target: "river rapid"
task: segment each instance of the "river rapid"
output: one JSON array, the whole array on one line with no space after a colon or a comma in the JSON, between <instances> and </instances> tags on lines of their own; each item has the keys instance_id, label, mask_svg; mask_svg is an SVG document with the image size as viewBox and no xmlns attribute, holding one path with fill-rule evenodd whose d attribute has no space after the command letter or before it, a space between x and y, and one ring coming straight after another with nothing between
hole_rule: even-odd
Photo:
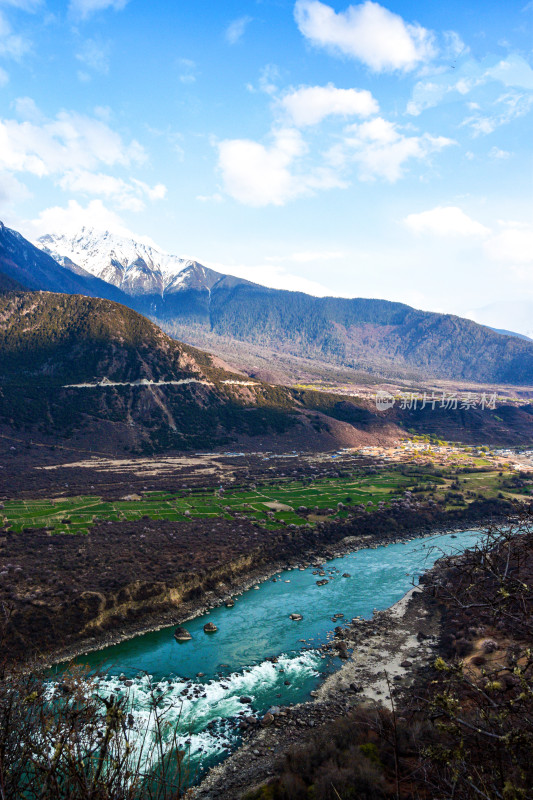
<instances>
[{"instance_id":1,"label":"river rapid","mask_svg":"<svg viewBox=\"0 0 533 800\"><path fill-rule=\"evenodd\" d=\"M154 631L80 657L75 661L99 672L98 689L100 695L127 693L142 760L150 763L155 724L152 699L158 698L159 713L164 711L169 738L177 726L179 744L187 752L189 773L196 781L206 769L223 759L240 742L238 722L242 716L261 715L273 706L304 702L327 674L343 664L335 655L322 653L319 647L332 639L335 626L350 622L354 617L371 618L374 611L385 609L396 603L443 554L457 553L479 541L482 535L479 531L463 531L361 550L321 563L323 575L317 574L317 565L285 570L235 598L234 608L220 606L184 624L193 639L180 644L173 637L175 626ZM218 632L207 635L202 628L208 621L215 624ZM302 614L303 619L295 622L289 618L292 613ZM328 580L323 586L316 585L319 580Z\"/></svg>"}]
</instances>

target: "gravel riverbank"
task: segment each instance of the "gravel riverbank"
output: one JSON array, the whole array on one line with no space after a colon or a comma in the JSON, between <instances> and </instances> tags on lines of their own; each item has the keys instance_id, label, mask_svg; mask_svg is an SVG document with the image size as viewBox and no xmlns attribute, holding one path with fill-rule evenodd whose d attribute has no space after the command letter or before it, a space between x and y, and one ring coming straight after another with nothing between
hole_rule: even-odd
<instances>
[{"instance_id":1,"label":"gravel riverbank","mask_svg":"<svg viewBox=\"0 0 533 800\"><path fill-rule=\"evenodd\" d=\"M225 761L211 769L200 785L192 789L192 797L198 800L238 800L248 791L268 780L274 773L275 764L292 745L302 744L321 727L359 705L381 703L390 706L391 694L408 687L414 679L417 670L424 669L435 657L434 651L439 625L439 613L426 603L423 591L414 587L397 603L389 609L376 613L370 621L357 620L342 628L337 628L334 641L325 646L345 655L337 672L328 676L311 701L295 706L276 709L262 721L252 722L244 733L244 744Z\"/></svg>"}]
</instances>

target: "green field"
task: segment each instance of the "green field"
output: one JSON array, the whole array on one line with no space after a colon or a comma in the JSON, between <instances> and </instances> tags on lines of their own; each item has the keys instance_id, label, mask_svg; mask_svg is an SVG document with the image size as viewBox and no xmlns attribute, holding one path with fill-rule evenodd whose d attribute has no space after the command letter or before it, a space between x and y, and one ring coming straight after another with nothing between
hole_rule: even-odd
<instances>
[{"instance_id":1,"label":"green field","mask_svg":"<svg viewBox=\"0 0 533 800\"><path fill-rule=\"evenodd\" d=\"M29 500L7 501L3 510L4 523L11 531L20 532L24 528L48 527L55 532L86 533L93 524L101 520L117 521L138 520L145 516L155 520L185 521L192 518L232 518L232 514L238 513L272 527L280 527L280 523L305 524L306 520L294 512L300 506L323 509L331 508L334 512L331 516L342 518L348 511L337 509L337 503L352 504L385 501L402 493L413 480L392 472L383 475L356 479L352 478L318 481L307 484L297 481L256 489L227 489L221 496L213 489L187 493L145 492L140 500L103 501L99 496L82 496L49 500ZM280 509L269 507L268 503L278 503L288 508Z\"/></svg>"},{"instance_id":2,"label":"green field","mask_svg":"<svg viewBox=\"0 0 533 800\"><path fill-rule=\"evenodd\" d=\"M140 499L124 499L108 502L97 496L82 496L41 500L6 501L0 515L5 527L19 533L25 528L47 528L56 533L87 533L91 526L100 521L133 521L146 517L156 520L162 519L181 522L195 518L231 518L236 512L267 527L279 528L283 523L301 525L309 521L295 512L302 505L311 511L331 509L330 518L343 519L350 511L337 507L339 503L346 505L366 504L371 511L381 501L388 502L408 489L416 490L416 499L424 499L433 486L435 500L444 496L456 478L446 474L442 477L420 474L406 475L394 470L388 470L376 475L306 481L289 481L255 489L226 489L222 495L212 488L187 492L144 492ZM459 476L461 492L465 493L465 502L471 501L476 496L494 497L502 490L502 479L495 470L477 473L464 473ZM508 490L503 493L508 497L517 496ZM452 499L446 507L454 507L455 503ZM268 504L280 504L280 509ZM310 522L315 521L311 513Z\"/></svg>"}]
</instances>

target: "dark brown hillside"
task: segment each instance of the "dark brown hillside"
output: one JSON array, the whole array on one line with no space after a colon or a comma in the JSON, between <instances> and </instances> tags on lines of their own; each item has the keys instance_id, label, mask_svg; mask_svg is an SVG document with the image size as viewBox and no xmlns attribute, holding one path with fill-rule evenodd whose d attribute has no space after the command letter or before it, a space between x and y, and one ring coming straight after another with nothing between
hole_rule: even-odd
<instances>
[{"instance_id":1,"label":"dark brown hillside","mask_svg":"<svg viewBox=\"0 0 533 800\"><path fill-rule=\"evenodd\" d=\"M0 419L9 426L62 440L83 431L91 438L116 438L119 447L137 450L174 448L179 449L210 447L229 441L239 433L282 432L296 423L292 415L296 404L284 389L279 396L265 385L254 395L248 388L223 381L239 381L242 377L223 368L215 358L171 339L152 323L134 311L110 301L74 295L27 292L3 295L0 299ZM142 385L143 380L157 385Z\"/></svg>"},{"instance_id":2,"label":"dark brown hillside","mask_svg":"<svg viewBox=\"0 0 533 800\"><path fill-rule=\"evenodd\" d=\"M12 292L17 291L24 291L25 287L24 287L19 283L4 273L0 272L0 293Z\"/></svg>"},{"instance_id":3,"label":"dark brown hillside","mask_svg":"<svg viewBox=\"0 0 533 800\"><path fill-rule=\"evenodd\" d=\"M297 390L249 380L246 375L232 372L215 357L170 338L144 316L112 301L83 296L40 292L0 293L0 426L25 441L59 444L116 454L172 450L209 449L234 443L262 450L297 449L331 450L338 447L393 443L411 430L433 432L446 438L476 443L527 444L532 440L533 416L528 408L501 407L483 412L441 411L413 413L396 408L385 414L378 413L372 400L347 399L331 394Z\"/></svg>"}]
</instances>

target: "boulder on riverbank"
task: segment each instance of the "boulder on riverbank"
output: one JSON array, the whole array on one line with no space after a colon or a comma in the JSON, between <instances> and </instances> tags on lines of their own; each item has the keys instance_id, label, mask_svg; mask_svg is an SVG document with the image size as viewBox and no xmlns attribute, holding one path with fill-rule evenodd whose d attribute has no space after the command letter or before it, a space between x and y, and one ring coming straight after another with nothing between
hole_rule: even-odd
<instances>
[{"instance_id":1,"label":"boulder on riverbank","mask_svg":"<svg viewBox=\"0 0 533 800\"><path fill-rule=\"evenodd\" d=\"M342 659L348 659L349 657L348 648L346 642L340 641L335 643L335 648L337 652L338 657Z\"/></svg>"},{"instance_id":2,"label":"boulder on riverbank","mask_svg":"<svg viewBox=\"0 0 533 800\"><path fill-rule=\"evenodd\" d=\"M181 627L177 627L174 633L174 638L179 642L185 642L191 640L192 638L191 634L183 627L179 626Z\"/></svg>"}]
</instances>

